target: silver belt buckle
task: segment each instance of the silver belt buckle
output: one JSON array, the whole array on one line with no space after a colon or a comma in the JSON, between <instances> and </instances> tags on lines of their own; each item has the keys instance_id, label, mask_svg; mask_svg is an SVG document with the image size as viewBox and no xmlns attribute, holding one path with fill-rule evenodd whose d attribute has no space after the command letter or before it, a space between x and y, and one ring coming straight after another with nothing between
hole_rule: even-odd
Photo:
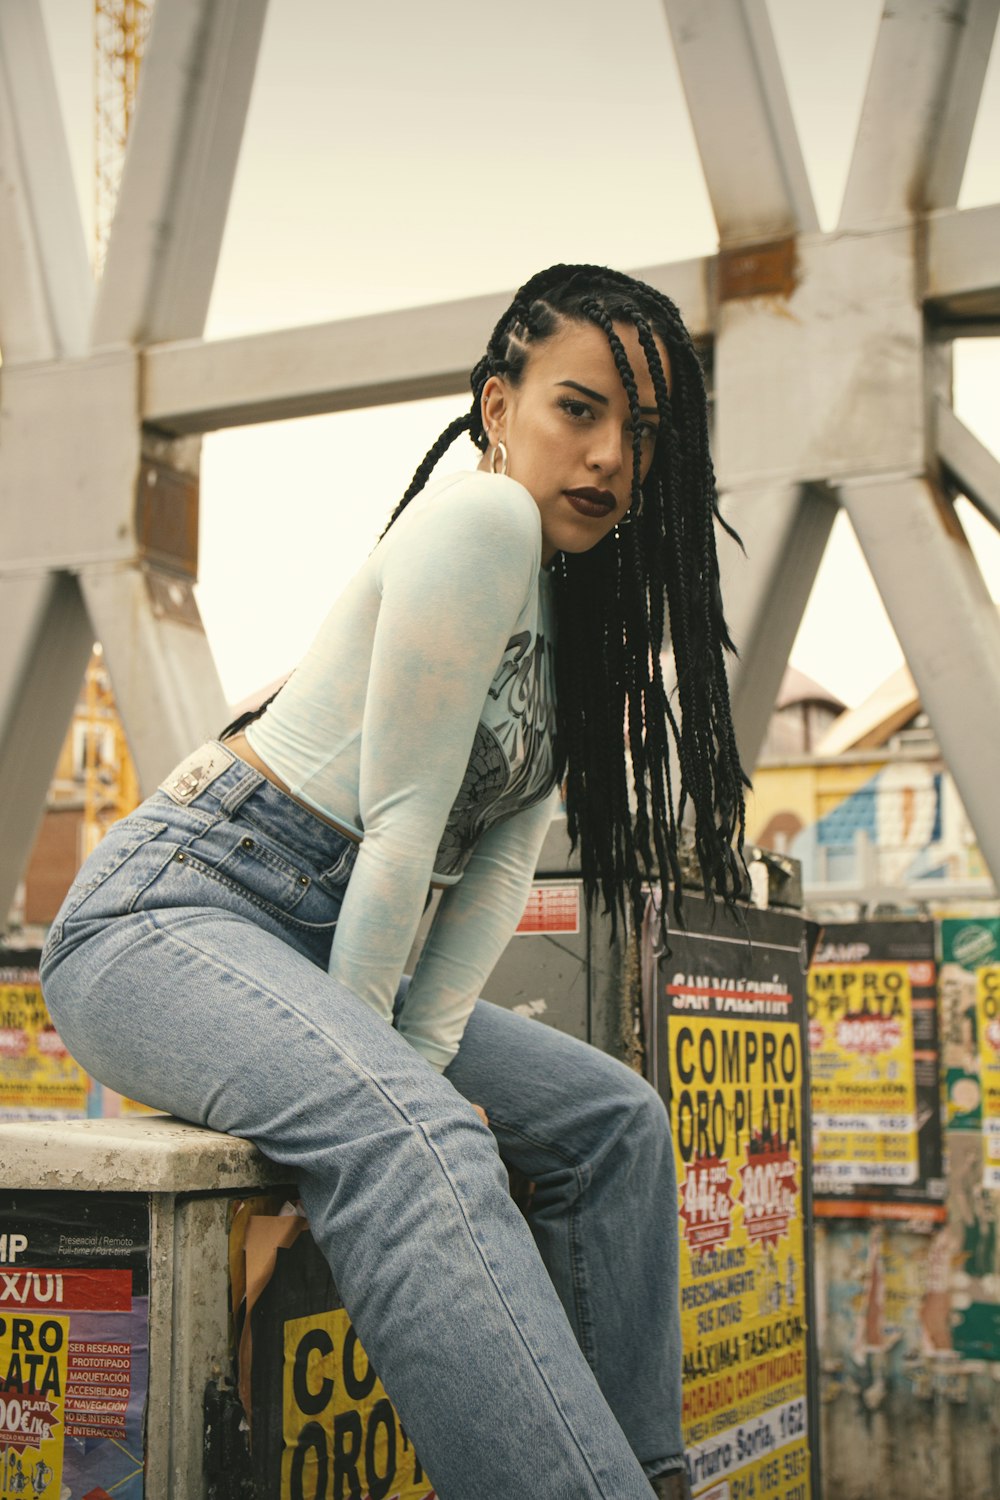
<instances>
[{"instance_id":1,"label":"silver belt buckle","mask_svg":"<svg viewBox=\"0 0 1000 1500\"><path fill-rule=\"evenodd\" d=\"M209 786L233 764L237 757L218 743L209 741L194 751L172 771L159 786L179 807L187 805Z\"/></svg>"}]
</instances>

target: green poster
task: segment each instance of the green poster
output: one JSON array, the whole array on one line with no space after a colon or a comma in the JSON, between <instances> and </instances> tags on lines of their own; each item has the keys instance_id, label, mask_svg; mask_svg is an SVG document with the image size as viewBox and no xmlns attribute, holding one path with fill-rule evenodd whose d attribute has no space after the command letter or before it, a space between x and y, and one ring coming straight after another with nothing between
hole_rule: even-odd
<instances>
[{"instance_id":1,"label":"green poster","mask_svg":"<svg viewBox=\"0 0 1000 1500\"><path fill-rule=\"evenodd\" d=\"M981 1053L977 1007L978 972L1000 962L1000 918L947 918L940 922L941 959L939 970L939 989L942 1061L945 1089L946 1126L951 1130L981 1131L983 1127Z\"/></svg>"}]
</instances>

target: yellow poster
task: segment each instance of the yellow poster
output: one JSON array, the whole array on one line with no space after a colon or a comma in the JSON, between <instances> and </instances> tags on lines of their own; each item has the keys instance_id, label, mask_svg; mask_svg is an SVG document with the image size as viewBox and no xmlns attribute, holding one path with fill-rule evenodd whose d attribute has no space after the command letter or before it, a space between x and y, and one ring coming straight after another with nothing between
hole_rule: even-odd
<instances>
[{"instance_id":1,"label":"yellow poster","mask_svg":"<svg viewBox=\"0 0 1000 1500\"><path fill-rule=\"evenodd\" d=\"M726 1017L672 1013L667 1022L672 1116L680 1204L684 1438L694 1495L739 1500L810 1500L810 1471L807 1414L807 1362L802 1205L802 1059L798 1025L756 1016L751 1023Z\"/></svg>"},{"instance_id":2,"label":"yellow poster","mask_svg":"<svg viewBox=\"0 0 1000 1500\"><path fill-rule=\"evenodd\" d=\"M911 978L908 964L873 961L857 964L821 964L809 969L808 1004L812 1085L813 1181L818 1193L863 1184L886 1186L913 1184L919 1179L919 1156Z\"/></svg>"},{"instance_id":3,"label":"yellow poster","mask_svg":"<svg viewBox=\"0 0 1000 1500\"><path fill-rule=\"evenodd\" d=\"M61 1500L69 1319L33 1313L17 1314L5 1311L0 1317L0 1500Z\"/></svg>"},{"instance_id":4,"label":"yellow poster","mask_svg":"<svg viewBox=\"0 0 1000 1500\"><path fill-rule=\"evenodd\" d=\"M37 983L0 983L0 1116L12 1117L39 1114L86 1114L89 1085L88 1075L70 1056L53 1026Z\"/></svg>"},{"instance_id":5,"label":"yellow poster","mask_svg":"<svg viewBox=\"0 0 1000 1500\"><path fill-rule=\"evenodd\" d=\"M983 1186L988 1189L1000 1189L1000 965L992 965L976 970L976 998L980 1057L984 1167Z\"/></svg>"},{"instance_id":6,"label":"yellow poster","mask_svg":"<svg viewBox=\"0 0 1000 1500\"><path fill-rule=\"evenodd\" d=\"M283 1432L281 1500L321 1500L324 1496L355 1495L377 1500L435 1500L433 1490L381 1384L370 1365L344 1308L287 1321L284 1326Z\"/></svg>"},{"instance_id":7,"label":"yellow poster","mask_svg":"<svg viewBox=\"0 0 1000 1500\"><path fill-rule=\"evenodd\" d=\"M155 1114L161 1112L141 1102L130 1099L123 1096L121 1102L121 1111L122 1115L136 1114L141 1115Z\"/></svg>"}]
</instances>

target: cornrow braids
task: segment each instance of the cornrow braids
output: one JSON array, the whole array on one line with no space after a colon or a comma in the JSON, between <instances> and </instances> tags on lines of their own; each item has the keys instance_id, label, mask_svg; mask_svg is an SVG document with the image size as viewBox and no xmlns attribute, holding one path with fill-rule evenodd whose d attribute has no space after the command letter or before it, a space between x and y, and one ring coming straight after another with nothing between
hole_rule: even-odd
<instances>
[{"instance_id":1,"label":"cornrow braids","mask_svg":"<svg viewBox=\"0 0 1000 1500\"><path fill-rule=\"evenodd\" d=\"M588 900L600 899L615 925L618 916L641 923L644 881L657 878L672 887L674 912L679 918L682 886L679 841L687 812L706 895L732 903L743 887L744 787L750 784L740 765L729 699L724 655L735 650L723 615L714 525L740 540L721 515L708 440L707 404L699 358L675 304L661 292L627 275L594 264L558 264L536 274L521 287L493 330L471 377L472 405L432 444L388 525L420 491L442 455L463 430L483 454L489 446L482 419L482 396L489 377L499 375L515 388L522 380L532 350L570 322L593 324L606 338L630 408L634 488L628 521L586 552L557 554L552 569L557 618L557 771L565 779L568 834L578 850ZM635 328L652 380L660 426L646 479L641 478L642 420L634 372L617 329L624 324ZM667 624L674 658L676 706L666 690L660 656ZM657 338L669 354L670 381L661 358Z\"/></svg>"}]
</instances>

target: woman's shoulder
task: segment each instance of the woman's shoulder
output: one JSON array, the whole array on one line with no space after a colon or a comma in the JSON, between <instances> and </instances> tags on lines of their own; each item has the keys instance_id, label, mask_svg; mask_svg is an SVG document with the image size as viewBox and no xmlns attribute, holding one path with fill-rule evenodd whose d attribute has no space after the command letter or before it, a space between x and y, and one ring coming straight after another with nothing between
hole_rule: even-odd
<instances>
[{"instance_id":1,"label":"woman's shoulder","mask_svg":"<svg viewBox=\"0 0 1000 1500\"><path fill-rule=\"evenodd\" d=\"M437 533L442 541L450 537L456 546L468 542L502 551L509 548L519 553L537 554L539 566L541 550L541 526L539 510L530 493L523 485L508 476L473 470L443 476L433 481L409 505L392 530L398 529L409 518L408 530L420 529Z\"/></svg>"}]
</instances>

